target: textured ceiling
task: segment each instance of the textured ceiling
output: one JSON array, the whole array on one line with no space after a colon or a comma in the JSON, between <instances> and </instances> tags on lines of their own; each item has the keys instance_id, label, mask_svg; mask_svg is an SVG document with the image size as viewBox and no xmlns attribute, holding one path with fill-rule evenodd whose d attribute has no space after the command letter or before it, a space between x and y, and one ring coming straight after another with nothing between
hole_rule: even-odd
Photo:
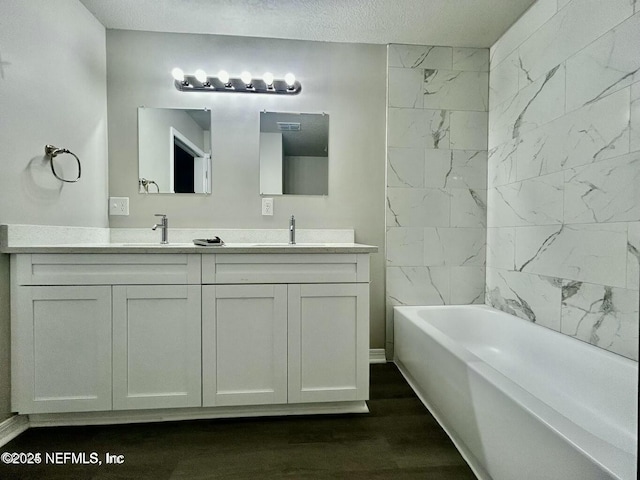
<instances>
[{"instance_id":1,"label":"textured ceiling","mask_svg":"<svg viewBox=\"0 0 640 480\"><path fill-rule=\"evenodd\" d=\"M367 43L381 44L396 43L476 47L490 47L535 0L80 0L107 28L167 32L214 34L321 41Z\"/></svg>"}]
</instances>

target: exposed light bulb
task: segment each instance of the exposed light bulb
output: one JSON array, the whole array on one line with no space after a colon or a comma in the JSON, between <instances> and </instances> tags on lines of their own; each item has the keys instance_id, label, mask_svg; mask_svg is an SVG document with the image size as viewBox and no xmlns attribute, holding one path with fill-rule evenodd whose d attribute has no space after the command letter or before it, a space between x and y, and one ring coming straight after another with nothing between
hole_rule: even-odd
<instances>
[{"instance_id":1,"label":"exposed light bulb","mask_svg":"<svg viewBox=\"0 0 640 480\"><path fill-rule=\"evenodd\" d=\"M267 86L271 86L273 84L274 78L273 74L269 73L271 72L267 72L263 75L263 79L265 83Z\"/></svg>"},{"instance_id":2,"label":"exposed light bulb","mask_svg":"<svg viewBox=\"0 0 640 480\"><path fill-rule=\"evenodd\" d=\"M207 76L205 71L201 69L197 69L199 70L196 70L194 75L199 82L203 84L207 83Z\"/></svg>"},{"instance_id":3,"label":"exposed light bulb","mask_svg":"<svg viewBox=\"0 0 640 480\"><path fill-rule=\"evenodd\" d=\"M229 83L230 78L228 72L222 70L218 72L217 76L220 81L225 84L225 85Z\"/></svg>"},{"instance_id":4,"label":"exposed light bulb","mask_svg":"<svg viewBox=\"0 0 640 480\"><path fill-rule=\"evenodd\" d=\"M182 69L175 67L177 68L172 69L171 73L173 77L176 81L183 82L184 82L184 73Z\"/></svg>"},{"instance_id":5,"label":"exposed light bulb","mask_svg":"<svg viewBox=\"0 0 640 480\"><path fill-rule=\"evenodd\" d=\"M243 71L240 76L240 78L245 85L249 85L251 84L252 76L249 71Z\"/></svg>"},{"instance_id":6,"label":"exposed light bulb","mask_svg":"<svg viewBox=\"0 0 640 480\"><path fill-rule=\"evenodd\" d=\"M285 80L285 81L289 87L293 87L296 79L294 74L290 73L287 73L284 78Z\"/></svg>"}]
</instances>

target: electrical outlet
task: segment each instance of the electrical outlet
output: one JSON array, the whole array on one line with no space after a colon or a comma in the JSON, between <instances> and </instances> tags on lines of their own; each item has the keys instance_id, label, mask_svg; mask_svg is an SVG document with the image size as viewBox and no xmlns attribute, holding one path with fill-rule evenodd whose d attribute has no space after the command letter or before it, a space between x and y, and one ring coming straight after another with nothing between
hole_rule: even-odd
<instances>
[{"instance_id":1,"label":"electrical outlet","mask_svg":"<svg viewBox=\"0 0 640 480\"><path fill-rule=\"evenodd\" d=\"M129 216L129 197L109 197L109 215L114 216Z\"/></svg>"},{"instance_id":2,"label":"electrical outlet","mask_svg":"<svg viewBox=\"0 0 640 480\"><path fill-rule=\"evenodd\" d=\"M273 216L274 209L273 208L273 198L262 198L262 215L265 216Z\"/></svg>"}]
</instances>

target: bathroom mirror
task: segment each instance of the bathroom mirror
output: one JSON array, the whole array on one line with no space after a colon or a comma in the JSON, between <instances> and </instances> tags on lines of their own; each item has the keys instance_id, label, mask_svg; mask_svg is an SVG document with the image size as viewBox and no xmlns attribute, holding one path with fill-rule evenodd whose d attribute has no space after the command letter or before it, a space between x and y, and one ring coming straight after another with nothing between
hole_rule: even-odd
<instances>
[{"instance_id":1,"label":"bathroom mirror","mask_svg":"<svg viewBox=\"0 0 640 480\"><path fill-rule=\"evenodd\" d=\"M174 193L211 194L211 111L207 109L181 109L138 107L139 192L145 194Z\"/></svg>"},{"instance_id":2,"label":"bathroom mirror","mask_svg":"<svg viewBox=\"0 0 640 480\"><path fill-rule=\"evenodd\" d=\"M328 195L328 160L329 114L265 112L260 113L260 193L266 195Z\"/></svg>"}]
</instances>

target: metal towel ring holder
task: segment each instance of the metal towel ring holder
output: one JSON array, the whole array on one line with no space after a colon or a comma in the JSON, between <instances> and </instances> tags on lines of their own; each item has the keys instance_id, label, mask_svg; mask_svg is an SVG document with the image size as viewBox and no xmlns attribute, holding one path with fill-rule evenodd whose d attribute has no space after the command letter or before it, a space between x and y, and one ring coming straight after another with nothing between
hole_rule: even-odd
<instances>
[{"instance_id":1,"label":"metal towel ring holder","mask_svg":"<svg viewBox=\"0 0 640 480\"><path fill-rule=\"evenodd\" d=\"M45 155L49 158L52 172L55 177L61 181L69 183L75 183L80 179L81 175L81 163L78 157L72 152L67 149L63 148L59 148L52 145L45 145ZM62 178L56 173L53 160L58 154L69 154L73 156L76 160L78 165L78 174L76 179L70 180Z\"/></svg>"}]
</instances>

